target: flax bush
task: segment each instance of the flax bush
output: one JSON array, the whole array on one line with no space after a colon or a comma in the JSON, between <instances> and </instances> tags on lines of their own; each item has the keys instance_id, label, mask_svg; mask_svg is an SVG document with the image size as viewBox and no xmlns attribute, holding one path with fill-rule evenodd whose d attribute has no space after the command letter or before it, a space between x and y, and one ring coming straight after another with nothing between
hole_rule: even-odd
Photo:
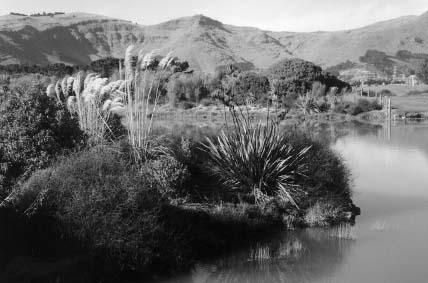
<instances>
[{"instance_id":1,"label":"flax bush","mask_svg":"<svg viewBox=\"0 0 428 283\"><path fill-rule=\"evenodd\" d=\"M299 197L299 185L295 182L305 174L306 166L304 158L310 147L306 147L299 150L295 149L292 144L279 133L277 124L269 119L265 125L261 124L253 125L247 117L236 110L231 109L233 124L230 129L221 132L217 139L207 138L205 148L208 153L211 172L220 178L227 187L253 195L255 203L262 204L274 197L297 206L295 199Z\"/></svg>"}]
</instances>

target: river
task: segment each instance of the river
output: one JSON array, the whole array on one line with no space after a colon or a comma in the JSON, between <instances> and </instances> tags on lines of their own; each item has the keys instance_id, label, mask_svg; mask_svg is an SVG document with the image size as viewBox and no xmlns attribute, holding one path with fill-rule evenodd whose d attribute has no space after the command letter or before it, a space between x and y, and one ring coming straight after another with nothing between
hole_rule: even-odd
<instances>
[{"instance_id":1,"label":"river","mask_svg":"<svg viewBox=\"0 0 428 283\"><path fill-rule=\"evenodd\" d=\"M170 282L295 282L310 283L359 283L363 282L378 283L414 283L428 282L428 123L423 122L417 123L400 122L393 125L377 126L357 125L349 128L332 143L332 147L340 153L351 170L353 178L354 203L361 208L362 214L358 217L351 237L345 239L332 236L332 231L324 229L308 229L285 232L214 261L196 265L190 273L165 281Z\"/></svg>"}]
</instances>

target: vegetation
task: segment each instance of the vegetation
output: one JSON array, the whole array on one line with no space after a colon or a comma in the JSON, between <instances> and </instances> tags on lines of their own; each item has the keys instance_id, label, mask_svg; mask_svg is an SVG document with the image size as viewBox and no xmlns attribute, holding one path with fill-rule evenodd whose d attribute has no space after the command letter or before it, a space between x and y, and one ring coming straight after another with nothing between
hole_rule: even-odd
<instances>
[{"instance_id":1,"label":"vegetation","mask_svg":"<svg viewBox=\"0 0 428 283\"><path fill-rule=\"evenodd\" d=\"M210 97L210 84L209 79L201 75L178 74L177 76L171 77L166 86L167 90L168 100L171 105L176 106L180 106L185 109L184 103L193 103L196 105L206 98Z\"/></svg>"},{"instance_id":2,"label":"vegetation","mask_svg":"<svg viewBox=\"0 0 428 283\"><path fill-rule=\"evenodd\" d=\"M365 55L360 57L361 62L370 64L374 66L379 70L387 74L392 75L394 63L388 55L384 52L383 52L376 50L367 50Z\"/></svg>"},{"instance_id":3,"label":"vegetation","mask_svg":"<svg viewBox=\"0 0 428 283\"><path fill-rule=\"evenodd\" d=\"M0 175L0 194L3 198L18 181L29 177L35 170L46 167L50 163L52 159L67 152L83 144L85 140L85 135L79 128L77 119L72 116L63 105L58 104L52 99L45 95L41 94L41 89L37 85L32 88L28 89L28 93L20 94L9 94L3 99L0 109L0 162L1 166Z\"/></svg>"},{"instance_id":4,"label":"vegetation","mask_svg":"<svg viewBox=\"0 0 428 283\"><path fill-rule=\"evenodd\" d=\"M224 185L238 192L252 195L256 204L263 205L273 199L286 203L290 202L296 206L295 195L299 194L296 180L304 176L305 168L304 157L310 146L302 149L293 147L285 137L280 135L277 124L268 120L266 125L259 124L254 126L250 124L249 118L232 110L233 126L225 132L221 132L216 140L207 139L206 149L209 154L210 170L221 179Z\"/></svg>"},{"instance_id":5,"label":"vegetation","mask_svg":"<svg viewBox=\"0 0 428 283\"><path fill-rule=\"evenodd\" d=\"M147 161L142 167L133 166L132 160L127 160L127 153L113 148L96 147L73 155L58 163L53 167L36 173L17 191L14 201L19 209L31 218L37 216L52 217L60 225L62 234L78 239L95 253L106 255L107 262L113 262L115 266L125 270L172 269L181 264L179 261L186 249L180 246L186 243L177 241L181 236L163 225L162 207L167 204L162 192L178 189L186 175L185 169L170 156L161 156L156 160ZM166 170L169 174L162 174Z\"/></svg>"},{"instance_id":6,"label":"vegetation","mask_svg":"<svg viewBox=\"0 0 428 283\"><path fill-rule=\"evenodd\" d=\"M326 72L328 72L333 75L337 77L339 76L341 71L343 71L351 69L357 67L358 65L357 63L349 60L345 61L334 66L328 67L326 70Z\"/></svg>"},{"instance_id":7,"label":"vegetation","mask_svg":"<svg viewBox=\"0 0 428 283\"><path fill-rule=\"evenodd\" d=\"M428 59L425 59L420 65L417 71L417 75L420 80L426 84L428 84Z\"/></svg>"},{"instance_id":8,"label":"vegetation","mask_svg":"<svg viewBox=\"0 0 428 283\"><path fill-rule=\"evenodd\" d=\"M254 72L243 72L238 75L234 92L234 100L238 105L242 105L258 103L261 104L264 102L269 101L270 85L269 79L265 76Z\"/></svg>"},{"instance_id":9,"label":"vegetation","mask_svg":"<svg viewBox=\"0 0 428 283\"><path fill-rule=\"evenodd\" d=\"M48 78L48 88L14 87L9 89L10 81L4 80L8 87L1 106L0 160L4 202L0 206L0 213L16 214L23 227L19 232L30 231L38 238L53 237L55 241L45 241L51 250L57 250L55 245L73 243L90 254L93 262L122 275L172 272L189 265L195 260L230 249L234 244L245 242L268 231L276 229L311 225L304 215L317 203L330 202L334 213L327 216L329 224L349 220L344 216L353 206L350 198L349 173L340 158L324 144L306 134L280 128L276 117L269 115L265 122L254 125L248 111L249 103L265 101L269 104L271 99L269 79L259 74L240 71L232 68L212 78L177 72L182 64L170 54L160 59L152 53L135 55L132 46L127 49L123 64L119 61L119 71L107 79L93 73L79 72L72 76ZM185 102L200 103L218 98L227 105L233 123L226 120L224 131L200 136L184 134L185 129L174 129L178 133L155 131L159 106L166 95L175 106ZM325 83L312 84L307 94L312 98L321 111L330 98L337 98L337 89L326 90ZM46 256L46 247L31 242L24 254ZM59 256L68 256L68 252L61 250Z\"/></svg>"},{"instance_id":10,"label":"vegetation","mask_svg":"<svg viewBox=\"0 0 428 283\"><path fill-rule=\"evenodd\" d=\"M272 91L282 102L290 106L290 100L295 101L299 96L304 95L312 90L313 82L319 82L325 86L325 90L335 87L340 90L344 89L345 90L349 88L348 84L327 73L322 71L321 67L300 59L285 59L275 64L268 69L267 73L271 79ZM325 91L322 95L326 95Z\"/></svg>"}]
</instances>

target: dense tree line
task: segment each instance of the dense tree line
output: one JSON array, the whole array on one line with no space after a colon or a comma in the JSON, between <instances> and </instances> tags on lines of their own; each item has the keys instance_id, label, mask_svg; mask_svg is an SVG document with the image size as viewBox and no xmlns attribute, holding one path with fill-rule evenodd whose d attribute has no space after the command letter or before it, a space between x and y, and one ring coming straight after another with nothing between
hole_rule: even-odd
<instances>
[{"instance_id":1,"label":"dense tree line","mask_svg":"<svg viewBox=\"0 0 428 283\"><path fill-rule=\"evenodd\" d=\"M267 75L270 80L273 94L277 96L282 103L288 104L296 99L300 96L304 95L312 90L314 82L318 82L322 84L325 91L321 94L324 96L329 89L334 87L340 90L347 90L351 86L345 82L340 80L335 76L327 72L323 71L321 67L307 61L300 59L285 59L271 66L267 71Z\"/></svg>"}]
</instances>

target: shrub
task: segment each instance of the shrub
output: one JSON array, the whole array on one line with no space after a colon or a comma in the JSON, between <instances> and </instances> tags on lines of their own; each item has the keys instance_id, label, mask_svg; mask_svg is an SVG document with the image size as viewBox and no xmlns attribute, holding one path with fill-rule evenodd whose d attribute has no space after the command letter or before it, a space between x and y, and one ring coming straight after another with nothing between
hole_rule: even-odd
<instances>
[{"instance_id":1,"label":"shrub","mask_svg":"<svg viewBox=\"0 0 428 283\"><path fill-rule=\"evenodd\" d=\"M17 180L27 178L34 170L46 167L52 159L61 154L74 148L84 142L84 135L80 129L77 120L71 116L67 109L62 105L42 93L39 88L33 87L29 92L22 95L16 95L10 94L0 109L0 187L2 187L0 194L4 195Z\"/></svg>"},{"instance_id":2,"label":"shrub","mask_svg":"<svg viewBox=\"0 0 428 283\"><path fill-rule=\"evenodd\" d=\"M274 197L297 206L295 198L298 194L298 188L294 182L305 173L305 164L303 159L310 147L304 148L298 151L278 132L277 124L270 122L265 126L260 124L252 126L247 118L239 114L232 109L233 127L226 132L222 131L216 141L207 137L207 142L204 146L209 155L209 170L221 179L226 186L253 196L255 203L264 204L269 198Z\"/></svg>"},{"instance_id":3,"label":"shrub","mask_svg":"<svg viewBox=\"0 0 428 283\"><path fill-rule=\"evenodd\" d=\"M270 85L269 81L267 77L253 72L244 72L239 74L236 83L234 91L234 95L233 99L236 104L240 105L244 105L248 103L258 103L262 102L267 99L270 91Z\"/></svg>"},{"instance_id":4,"label":"shrub","mask_svg":"<svg viewBox=\"0 0 428 283\"><path fill-rule=\"evenodd\" d=\"M304 216L304 220L309 227L320 227L327 226L337 219L340 213L340 208L335 204L328 202L316 202L315 204L307 209Z\"/></svg>"},{"instance_id":5,"label":"shrub","mask_svg":"<svg viewBox=\"0 0 428 283\"><path fill-rule=\"evenodd\" d=\"M356 103L351 105L348 111L349 114L353 115L357 115L361 113L367 112L375 110L380 110L383 108L382 107L376 100L370 101L366 99L359 99Z\"/></svg>"},{"instance_id":6,"label":"shrub","mask_svg":"<svg viewBox=\"0 0 428 283\"><path fill-rule=\"evenodd\" d=\"M271 80L274 93L279 97L286 97L292 95L303 95L310 91L314 82L320 82L327 89L334 87L341 89L350 87L349 85L328 73L323 72L320 67L310 62L299 59L285 59L273 65L268 69L267 73Z\"/></svg>"},{"instance_id":7,"label":"shrub","mask_svg":"<svg viewBox=\"0 0 428 283\"><path fill-rule=\"evenodd\" d=\"M418 67L417 72L416 72L418 77L423 83L428 84L428 59L426 59L421 63L420 63Z\"/></svg>"},{"instance_id":8,"label":"shrub","mask_svg":"<svg viewBox=\"0 0 428 283\"><path fill-rule=\"evenodd\" d=\"M318 199L326 196L343 199L349 199L351 195L350 182L350 172L340 155L339 155L331 149L327 143L314 139L303 133L290 131L285 135L285 139L297 150L310 146L309 150L305 156L305 162L307 163L306 172L307 178L303 178L299 179L298 183L304 190L307 193L306 198L310 202L314 199Z\"/></svg>"},{"instance_id":9,"label":"shrub","mask_svg":"<svg viewBox=\"0 0 428 283\"><path fill-rule=\"evenodd\" d=\"M47 170L37 172L15 193L14 206L31 217L44 215L55 218L65 236L79 239L96 254L104 256L111 262L125 270L135 270L144 271L151 268L161 269L166 266L174 266L182 257L184 251L174 232L163 224L163 207L168 204L166 196L170 196L181 186L186 169L172 157L165 156L144 163L141 167L132 165L129 158L116 148L96 147L71 156Z\"/></svg>"},{"instance_id":10,"label":"shrub","mask_svg":"<svg viewBox=\"0 0 428 283\"><path fill-rule=\"evenodd\" d=\"M175 76L171 77L167 85L168 96L170 104L176 106L180 102L184 101L189 102L194 102L198 103L203 99L209 97L209 90L208 83L207 79L201 76L191 75L185 74L187 75L183 75Z\"/></svg>"},{"instance_id":11,"label":"shrub","mask_svg":"<svg viewBox=\"0 0 428 283\"><path fill-rule=\"evenodd\" d=\"M387 89L382 89L380 93L381 96L388 96L386 97L396 96L396 94L391 91Z\"/></svg>"}]
</instances>

